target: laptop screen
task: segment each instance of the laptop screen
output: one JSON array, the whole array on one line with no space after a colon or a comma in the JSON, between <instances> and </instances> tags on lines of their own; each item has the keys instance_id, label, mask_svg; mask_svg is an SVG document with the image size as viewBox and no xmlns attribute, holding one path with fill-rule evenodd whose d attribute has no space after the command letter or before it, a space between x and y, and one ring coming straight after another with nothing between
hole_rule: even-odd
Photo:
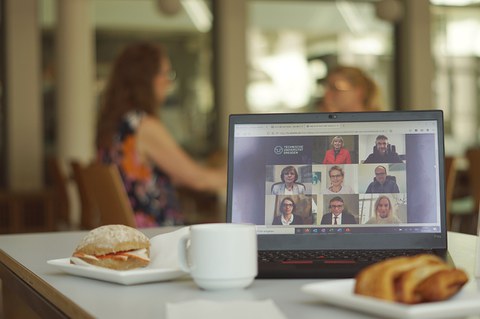
<instances>
[{"instance_id":1,"label":"laptop screen","mask_svg":"<svg viewBox=\"0 0 480 319\"><path fill-rule=\"evenodd\" d=\"M352 248L365 245L381 248L385 245L406 248L425 245L439 247L446 245L443 177L443 122L441 111L411 111L405 112L322 113L231 115L229 137L229 169L227 222L256 224L260 245L268 249L287 248L317 248L321 246L340 247L347 244Z\"/></svg>"}]
</instances>

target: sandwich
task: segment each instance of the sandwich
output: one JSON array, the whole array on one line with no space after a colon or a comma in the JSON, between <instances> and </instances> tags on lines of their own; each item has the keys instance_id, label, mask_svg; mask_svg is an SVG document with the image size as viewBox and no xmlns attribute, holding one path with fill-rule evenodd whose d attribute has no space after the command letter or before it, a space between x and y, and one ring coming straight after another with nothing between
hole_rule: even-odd
<instances>
[{"instance_id":1,"label":"sandwich","mask_svg":"<svg viewBox=\"0 0 480 319\"><path fill-rule=\"evenodd\" d=\"M91 230L80 242L76 248L71 258L71 262L75 264L83 265L87 264L117 270L128 270L147 266L150 262L150 241L143 233L134 228L123 225L106 225Z\"/></svg>"},{"instance_id":2,"label":"sandwich","mask_svg":"<svg viewBox=\"0 0 480 319\"><path fill-rule=\"evenodd\" d=\"M458 292L469 279L463 270L452 267L436 256L427 254L422 254L417 256L407 257L399 257L391 258L381 262L376 263L365 268L356 276L355 289L356 294L364 295L389 301L394 301L409 304L416 304L425 302L440 301L448 299Z\"/></svg>"}]
</instances>

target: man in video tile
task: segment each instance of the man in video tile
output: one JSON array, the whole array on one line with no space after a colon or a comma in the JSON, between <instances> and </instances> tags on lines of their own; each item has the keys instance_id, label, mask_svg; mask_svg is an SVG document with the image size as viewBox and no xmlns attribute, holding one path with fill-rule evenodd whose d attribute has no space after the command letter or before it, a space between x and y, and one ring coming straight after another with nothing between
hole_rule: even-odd
<instances>
[{"instance_id":1,"label":"man in video tile","mask_svg":"<svg viewBox=\"0 0 480 319\"><path fill-rule=\"evenodd\" d=\"M374 150L366 159L363 163L403 163L400 157L396 151L394 145L388 144L388 137L384 135L377 135Z\"/></svg>"},{"instance_id":2,"label":"man in video tile","mask_svg":"<svg viewBox=\"0 0 480 319\"><path fill-rule=\"evenodd\" d=\"M344 200L341 197L337 196L331 199L329 203L329 207L330 213L324 214L321 221L321 224L328 225L353 224L357 224L358 223L355 216L345 210Z\"/></svg>"},{"instance_id":3,"label":"man in video tile","mask_svg":"<svg viewBox=\"0 0 480 319\"><path fill-rule=\"evenodd\" d=\"M400 193L399 188L397 184L396 185L396 180L395 176L391 176L387 175L387 171L386 167L380 165L375 168L375 174L374 181L370 183L367 188L366 193Z\"/></svg>"}]
</instances>

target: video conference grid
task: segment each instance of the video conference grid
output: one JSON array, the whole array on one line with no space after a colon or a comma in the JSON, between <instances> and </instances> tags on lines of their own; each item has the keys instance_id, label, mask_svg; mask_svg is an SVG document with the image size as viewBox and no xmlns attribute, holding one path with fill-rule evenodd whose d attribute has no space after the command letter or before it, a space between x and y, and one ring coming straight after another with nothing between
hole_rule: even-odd
<instances>
[{"instance_id":1,"label":"video conference grid","mask_svg":"<svg viewBox=\"0 0 480 319\"><path fill-rule=\"evenodd\" d=\"M269 137L292 136L316 136L358 134L359 135L384 134L437 134L437 123L434 121L411 121L409 124L404 122L365 122L343 123L303 123L257 124L237 124L235 127L235 137ZM364 232L369 230L352 227L338 227L334 228L330 227L302 227L277 229L268 227L267 229L260 230L259 234L264 233L293 232L299 234L339 233L343 232L347 233L352 232ZM440 230L437 224L430 227L424 225L418 229L412 225L409 227L388 227L388 232L394 231L403 232L435 232Z\"/></svg>"}]
</instances>

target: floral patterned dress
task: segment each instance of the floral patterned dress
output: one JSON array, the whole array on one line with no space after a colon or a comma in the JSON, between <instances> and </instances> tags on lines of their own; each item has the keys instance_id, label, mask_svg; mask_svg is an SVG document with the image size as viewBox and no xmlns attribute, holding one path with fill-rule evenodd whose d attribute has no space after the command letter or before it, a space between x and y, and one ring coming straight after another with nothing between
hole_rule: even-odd
<instances>
[{"instance_id":1,"label":"floral patterned dress","mask_svg":"<svg viewBox=\"0 0 480 319\"><path fill-rule=\"evenodd\" d=\"M145 163L141 163L139 156L136 150L136 132L141 120L145 113L141 112L129 112L124 116L117 133L114 138L114 143L110 149L98 149L98 160L104 163L113 163L117 165L134 212L137 227L150 227L172 225L179 225L183 224L183 218L180 212L175 190L168 176L153 164Z\"/></svg>"}]
</instances>

